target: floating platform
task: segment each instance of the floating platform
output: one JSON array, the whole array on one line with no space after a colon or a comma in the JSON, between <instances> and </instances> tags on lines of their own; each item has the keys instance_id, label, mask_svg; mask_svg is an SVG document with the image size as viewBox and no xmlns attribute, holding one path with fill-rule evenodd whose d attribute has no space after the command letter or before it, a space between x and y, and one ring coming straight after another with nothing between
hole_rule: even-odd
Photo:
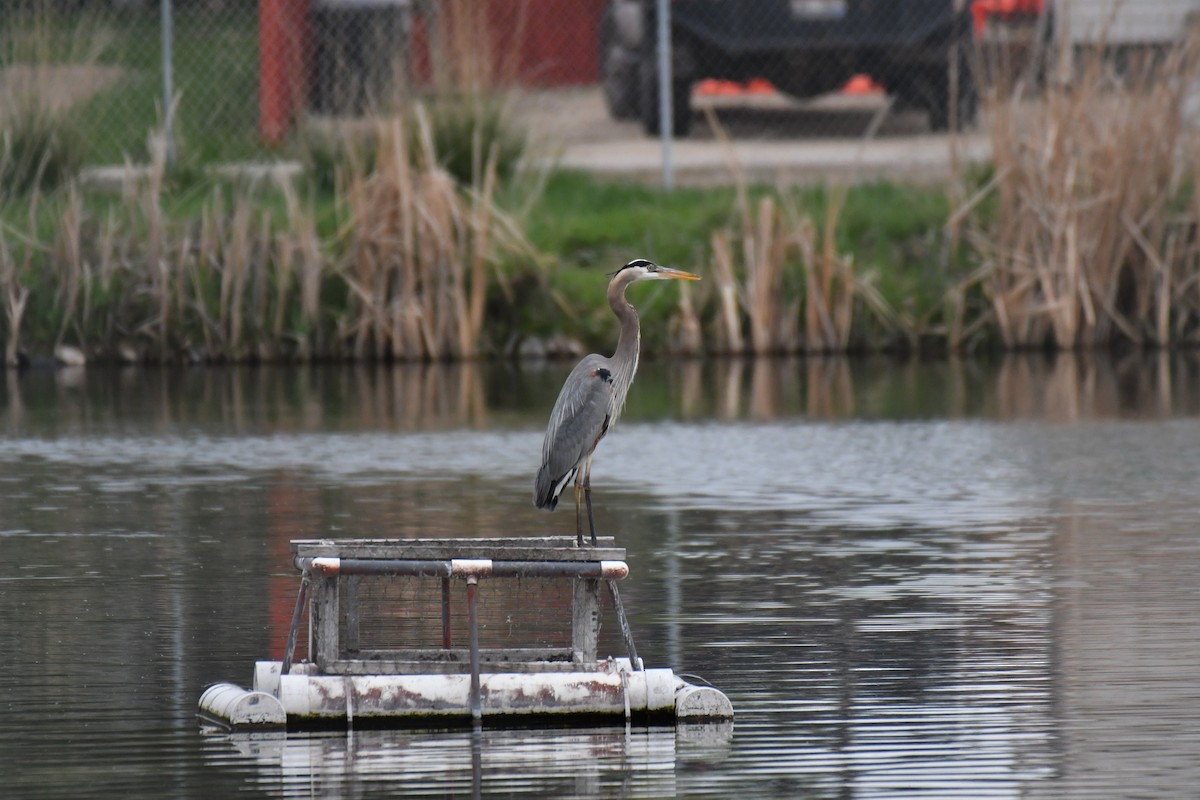
<instances>
[{"instance_id":1,"label":"floating platform","mask_svg":"<svg viewBox=\"0 0 1200 800\"><path fill-rule=\"evenodd\" d=\"M693 685L666 669L645 669L637 653L616 583L629 574L624 551L604 536L595 547L576 547L574 537L520 539L378 539L294 540L291 547L302 579L283 661L258 661L250 691L226 682L210 686L199 699L199 716L233 730L323 728L362 725L532 724L582 721L710 722L734 717L729 699L714 687ZM607 589L627 654L597 658L602 589ZM309 658L294 661L299 629L307 611ZM455 646L465 633L467 647Z\"/></svg>"}]
</instances>

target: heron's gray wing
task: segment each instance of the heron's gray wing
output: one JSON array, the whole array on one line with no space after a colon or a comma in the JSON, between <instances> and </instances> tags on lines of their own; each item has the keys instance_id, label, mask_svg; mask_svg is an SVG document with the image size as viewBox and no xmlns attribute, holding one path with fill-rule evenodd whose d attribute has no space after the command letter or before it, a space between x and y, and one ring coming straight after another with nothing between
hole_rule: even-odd
<instances>
[{"instance_id":1,"label":"heron's gray wing","mask_svg":"<svg viewBox=\"0 0 1200 800\"><path fill-rule=\"evenodd\" d=\"M547 504L562 490L562 480L584 460L607 429L613 398L613 374L603 356L589 355L579 362L569 375L552 410L543 445L542 464L537 477L535 492Z\"/></svg>"}]
</instances>

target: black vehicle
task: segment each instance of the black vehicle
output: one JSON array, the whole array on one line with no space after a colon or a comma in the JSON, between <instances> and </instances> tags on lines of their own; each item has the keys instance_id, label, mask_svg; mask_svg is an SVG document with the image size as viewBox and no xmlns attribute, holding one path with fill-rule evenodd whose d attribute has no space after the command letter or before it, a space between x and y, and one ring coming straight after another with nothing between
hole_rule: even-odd
<instances>
[{"instance_id":1,"label":"black vehicle","mask_svg":"<svg viewBox=\"0 0 1200 800\"><path fill-rule=\"evenodd\" d=\"M951 53L959 52L958 119L971 120L974 110L973 84L967 72L971 27L968 12L954 12L955 0L673 0L670 5L673 77L672 127L676 135L686 136L691 122L690 91L693 82L708 78L743 81L762 76L786 93L802 99L835 90L857 73L867 74L901 102L928 111L932 128L945 129L950 123ZM606 102L614 119L640 119L649 134L659 133L655 0L610 0L600 24L601 73Z\"/></svg>"}]
</instances>

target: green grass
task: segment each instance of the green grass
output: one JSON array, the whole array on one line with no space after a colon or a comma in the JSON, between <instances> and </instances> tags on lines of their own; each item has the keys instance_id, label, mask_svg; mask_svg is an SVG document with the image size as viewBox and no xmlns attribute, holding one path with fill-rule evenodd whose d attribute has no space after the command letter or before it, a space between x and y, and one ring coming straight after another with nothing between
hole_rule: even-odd
<instances>
[{"instance_id":1,"label":"green grass","mask_svg":"<svg viewBox=\"0 0 1200 800\"><path fill-rule=\"evenodd\" d=\"M149 133L162 127L164 116L161 22L158 3L115 9L99 2L56 8L43 0L22 0L18 6L0 11L0 68L12 64L60 65L121 69L117 83L79 103L67 113L86 141L85 162L91 164L120 164L126 157L145 162ZM230 3L217 13L204 8L178 4L173 16L173 78L177 98L175 129L180 160L197 164L264 156L267 152L257 135L258 39L257 3Z\"/></svg>"},{"instance_id":2,"label":"green grass","mask_svg":"<svg viewBox=\"0 0 1200 800\"><path fill-rule=\"evenodd\" d=\"M564 172L553 175L528 221L526 233L539 249L560 259L565 268L598 269L604 272L615 270L632 258L641 256L682 268L698 268L707 254L709 233L732 219L733 190L729 189L678 189L669 193L642 185L601 180L582 173Z\"/></svg>"},{"instance_id":3,"label":"green grass","mask_svg":"<svg viewBox=\"0 0 1200 800\"><path fill-rule=\"evenodd\" d=\"M735 194L732 188L681 188L668 193L654 187L604 180L576 172L555 173L526 221L526 235L547 260L543 281L548 292L531 291L519 300L519 327L538 336L561 330L597 347L611 339L613 328L603 291L607 274L637 256L704 274L708 269L711 232L736 223ZM882 182L850 187L836 230L838 252L852 255L861 272L874 272L879 289L892 306L914 319L936 314L950 279L964 268L947 260L944 228L950 205L944 190ZM644 315L664 317L677 302L678 286L638 287L635 302ZM792 189L797 209L822 225L831 194L823 186ZM749 190L751 201L774 188L756 185ZM787 275L785 285L801 285L797 275ZM707 298L708 287L701 283L696 297ZM647 345L654 347L656 334L647 331Z\"/></svg>"},{"instance_id":4,"label":"green grass","mask_svg":"<svg viewBox=\"0 0 1200 800\"><path fill-rule=\"evenodd\" d=\"M712 232L739 224L733 188L682 188L668 193L645 185L604 180L580 173L561 172L553 174L532 206L517 181L506 188L506 207L528 209L519 221L537 255L508 259L489 291L485 337L494 352L521 338L561 333L579 340L589 349L607 351L613 346L615 326L603 292L610 273L632 258L642 256L712 277L710 243ZM887 301L913 319L936 316L950 278L965 268L948 260L944 229L949 206L943 191L884 182L849 188L836 230L838 252L852 255L861 274L870 274ZM178 232L196 226L204 208L211 208L214 190L224 195L221 206L227 214L248 188L235 182L217 182L185 164L168 173L165 190L159 199L168 225ZM0 219L15 250L29 233L45 247L55 240L64 206L59 192L40 196L31 221L29 199L0 203ZM663 349L669 321L678 308L681 288L676 284L649 284L633 288L629 295L646 321L644 336L647 353ZM312 176L300 190L301 203L313 220L324 247L337 250L346 220L334 200L331 185ZM91 192L83 198L86 211L85 237L95 238L111 214L136 227L139 213L121 196ZM24 325L28 344L54 336L56 321L38 318L57 313L47 302L54 287L41 286ZM791 189L790 202L821 226L831 197L824 187ZM252 207L268 214L273 227L286 224L286 204L280 191L265 184L252 191ZM714 316L713 279L692 285L693 301L706 329ZM325 287L323 319L335 317L347 307L346 292ZM804 291L799 265L789 265L783 286L788 295ZM752 201L776 188L757 186L748 190Z\"/></svg>"},{"instance_id":5,"label":"green grass","mask_svg":"<svg viewBox=\"0 0 1200 800\"><path fill-rule=\"evenodd\" d=\"M262 156L267 152L257 136L258 29L255 5L230 4L219 14L193 9L178 9L174 14L173 78L178 100L175 125L180 159L202 163ZM115 88L94 97L77 111L93 145L86 159L91 163L119 163L128 155L137 160L145 160L147 134L161 126L163 117L162 57L160 19L157 8L113 12L107 21L116 37L99 62L123 67L127 74Z\"/></svg>"}]
</instances>

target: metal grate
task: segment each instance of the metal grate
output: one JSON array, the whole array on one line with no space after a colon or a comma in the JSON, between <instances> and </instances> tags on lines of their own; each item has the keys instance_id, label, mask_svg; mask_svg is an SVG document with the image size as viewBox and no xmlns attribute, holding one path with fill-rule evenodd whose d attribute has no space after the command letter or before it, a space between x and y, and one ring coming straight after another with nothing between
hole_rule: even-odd
<instances>
[{"instance_id":1,"label":"metal grate","mask_svg":"<svg viewBox=\"0 0 1200 800\"><path fill-rule=\"evenodd\" d=\"M448 615L451 646L465 647L468 640L468 608L463 581L448 581L448 603L443 610L443 578L434 577L355 576L339 582L339 649L345 653L441 648L446 646L443 625L444 611ZM571 647L571 582L549 578L524 577L506 580L482 581L478 588L478 615L480 648L492 649L540 647L565 648Z\"/></svg>"}]
</instances>

